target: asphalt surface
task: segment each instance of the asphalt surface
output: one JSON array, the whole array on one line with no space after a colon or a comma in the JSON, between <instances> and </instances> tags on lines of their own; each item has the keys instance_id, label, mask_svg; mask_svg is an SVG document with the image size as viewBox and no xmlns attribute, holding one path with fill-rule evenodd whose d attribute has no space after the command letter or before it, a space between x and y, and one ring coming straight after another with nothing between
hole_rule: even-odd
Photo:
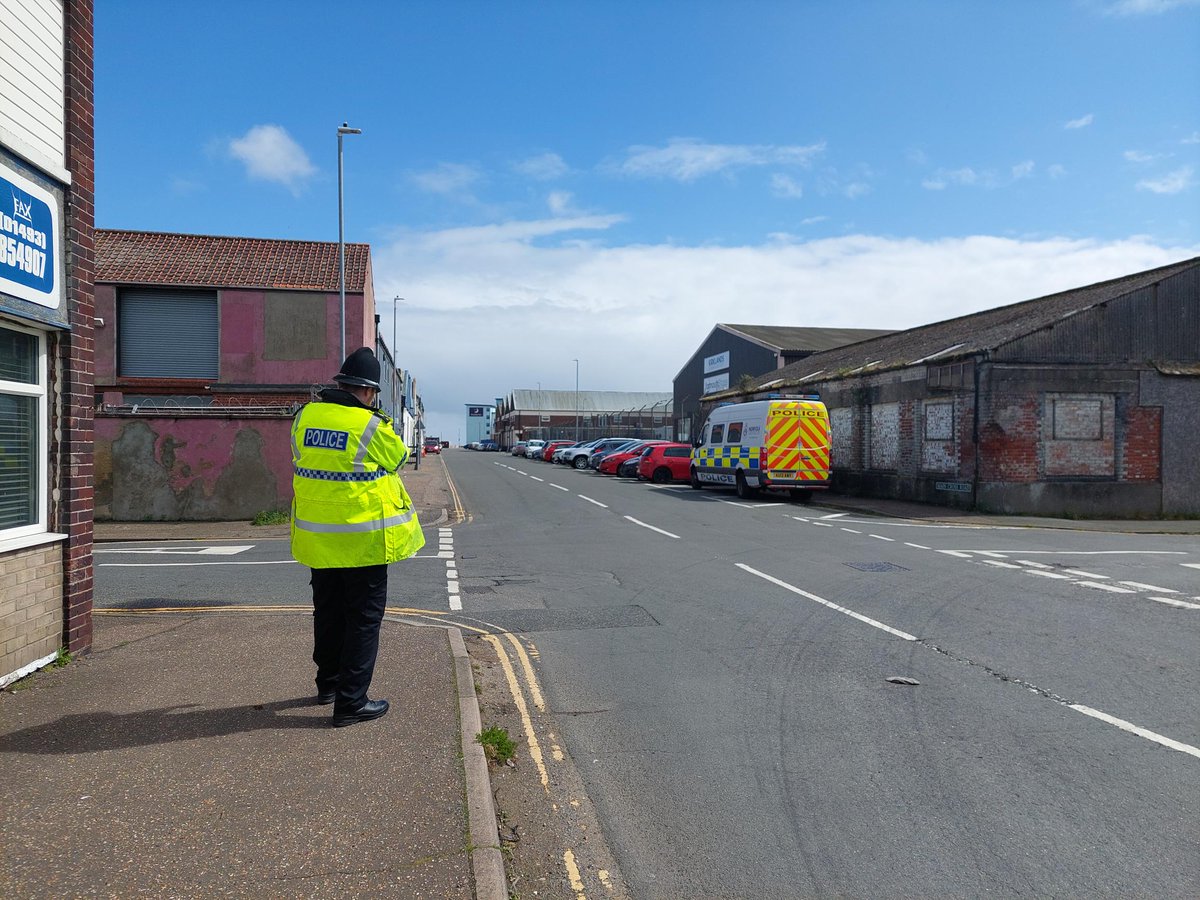
<instances>
[{"instance_id":1,"label":"asphalt surface","mask_svg":"<svg viewBox=\"0 0 1200 900\"><path fill-rule=\"evenodd\" d=\"M919 519L870 515L841 497L810 508L776 500L742 504L730 493L642 485L481 453L452 458L452 472L472 521L455 531L467 614L535 639L548 710L577 765L634 897L886 896L1193 896L1200 877L1196 810L1200 797L1200 548L1194 523L1054 523L957 515L921 507Z\"/></svg>"},{"instance_id":2,"label":"asphalt surface","mask_svg":"<svg viewBox=\"0 0 1200 900\"><path fill-rule=\"evenodd\" d=\"M631 483L502 455L451 450L404 477L426 526L427 550L394 568L376 691L395 707L383 720L336 731L324 726L326 710L310 706L306 573L287 558L286 528L231 524L97 525L97 650L81 663L33 677L20 691L0 693L0 754L16 777L5 779L0 895L87 894L314 896L485 896L496 883L496 839L465 833L488 816L469 666L449 648L454 629L409 627L400 620L522 636L545 694L546 711L529 726L545 745L569 752L634 897L891 896L1194 896L1200 873L1197 855L1200 746L1198 522L1071 522L972 516L924 506L828 497L812 507L768 500L741 504L729 493ZM606 890L580 849L581 893L602 897Z\"/></svg>"}]
</instances>

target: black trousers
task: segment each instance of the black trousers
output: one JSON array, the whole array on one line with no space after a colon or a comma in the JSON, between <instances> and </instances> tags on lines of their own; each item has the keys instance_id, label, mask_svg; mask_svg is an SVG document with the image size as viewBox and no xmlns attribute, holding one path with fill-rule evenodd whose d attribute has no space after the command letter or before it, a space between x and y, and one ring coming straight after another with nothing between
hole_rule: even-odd
<instances>
[{"instance_id":1,"label":"black trousers","mask_svg":"<svg viewBox=\"0 0 1200 900\"><path fill-rule=\"evenodd\" d=\"M355 711L366 701L378 653L379 632L386 605L387 581L387 566L383 564L356 568L313 569L311 580L314 609L314 644L313 659L317 667L316 683L318 692L336 689L335 713Z\"/></svg>"}]
</instances>

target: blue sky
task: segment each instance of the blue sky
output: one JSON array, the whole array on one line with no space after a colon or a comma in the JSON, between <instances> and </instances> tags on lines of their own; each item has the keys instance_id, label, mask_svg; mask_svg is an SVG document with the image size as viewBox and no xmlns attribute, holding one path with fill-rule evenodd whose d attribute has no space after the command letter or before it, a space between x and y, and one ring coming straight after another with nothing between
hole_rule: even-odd
<instances>
[{"instance_id":1,"label":"blue sky","mask_svg":"<svg viewBox=\"0 0 1200 900\"><path fill-rule=\"evenodd\" d=\"M337 239L336 127L344 120L364 131L345 142L346 239L371 243L383 333L391 342L393 297L398 297L397 355L421 383L432 430L452 440L463 425L463 403L487 401L518 387L573 388L577 357L584 389L670 391L672 378L717 322L902 328L1069 288L1200 254L1200 8L1195 0L1016 0L1012 2L449 2L429 3L205 2L193 4L100 0L95 11L97 224L103 227L325 240Z\"/></svg>"}]
</instances>

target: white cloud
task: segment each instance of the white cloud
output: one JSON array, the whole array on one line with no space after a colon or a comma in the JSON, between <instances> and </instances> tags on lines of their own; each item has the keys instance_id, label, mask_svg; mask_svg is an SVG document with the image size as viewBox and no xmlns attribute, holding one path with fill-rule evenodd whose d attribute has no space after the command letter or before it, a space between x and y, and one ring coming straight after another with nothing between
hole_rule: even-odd
<instances>
[{"instance_id":1,"label":"white cloud","mask_svg":"<svg viewBox=\"0 0 1200 900\"><path fill-rule=\"evenodd\" d=\"M982 185L989 181L988 173L979 173L969 166L953 170L939 169L934 175L922 182L922 186L931 190L944 190L948 185L969 186Z\"/></svg>"},{"instance_id":2,"label":"white cloud","mask_svg":"<svg viewBox=\"0 0 1200 900\"><path fill-rule=\"evenodd\" d=\"M417 187L426 192L451 196L467 194L470 187L480 179L481 173L473 166L455 163L443 162L433 169L422 172L410 173L409 178Z\"/></svg>"},{"instance_id":3,"label":"white cloud","mask_svg":"<svg viewBox=\"0 0 1200 900\"><path fill-rule=\"evenodd\" d=\"M1170 173L1158 179L1147 179L1138 182L1136 186L1139 190L1146 190L1158 194L1177 194L1194 186L1193 169L1189 166L1185 166Z\"/></svg>"},{"instance_id":4,"label":"white cloud","mask_svg":"<svg viewBox=\"0 0 1200 900\"><path fill-rule=\"evenodd\" d=\"M300 145L280 125L267 124L251 127L243 137L232 139L228 145L229 153L244 164L248 175L255 179L277 182L287 187L294 193L298 193L305 181L317 171Z\"/></svg>"},{"instance_id":5,"label":"white cloud","mask_svg":"<svg viewBox=\"0 0 1200 900\"><path fill-rule=\"evenodd\" d=\"M781 173L774 173L771 178L771 186L773 194L778 197L793 199L799 199L803 197L803 188L802 184L791 177Z\"/></svg>"},{"instance_id":6,"label":"white cloud","mask_svg":"<svg viewBox=\"0 0 1200 900\"><path fill-rule=\"evenodd\" d=\"M1160 155L1148 153L1143 151L1133 150L1128 150L1123 153L1123 158L1128 161L1141 164L1151 162L1160 158Z\"/></svg>"},{"instance_id":7,"label":"white cloud","mask_svg":"<svg viewBox=\"0 0 1200 900\"><path fill-rule=\"evenodd\" d=\"M582 389L671 391L671 380L716 323L731 320L730 310L753 310L752 321L763 324L844 327L908 328L1119 276L1200 254L1200 247L1163 247L1141 239L1106 242L1059 239L1025 241L985 236L926 241L859 235L805 242L782 234L751 246L600 245L569 240L577 230L601 234L621 220L619 216L587 216L573 219L550 219L428 233L406 233L372 247L377 295L408 297L399 319L399 359L421 382L430 430L450 437L463 427L463 403L489 401L521 386L568 390L574 386L574 358L580 358ZM381 305L384 333L391 334L390 307Z\"/></svg>"},{"instance_id":8,"label":"white cloud","mask_svg":"<svg viewBox=\"0 0 1200 900\"><path fill-rule=\"evenodd\" d=\"M1031 160L1027 160L1013 166L1011 171L1013 180L1019 180L1031 176L1035 168L1035 163Z\"/></svg>"},{"instance_id":9,"label":"white cloud","mask_svg":"<svg viewBox=\"0 0 1200 900\"><path fill-rule=\"evenodd\" d=\"M673 138L664 147L635 146L630 148L628 157L616 168L623 174L636 177L660 177L686 182L731 169L769 165L792 165L808 167L814 158L825 150L825 143L802 146L796 145L733 145L711 144L688 138Z\"/></svg>"},{"instance_id":10,"label":"white cloud","mask_svg":"<svg viewBox=\"0 0 1200 900\"><path fill-rule=\"evenodd\" d=\"M573 193L565 191L552 191L547 198L547 205L553 215L557 216L574 215L576 212L573 206Z\"/></svg>"},{"instance_id":11,"label":"white cloud","mask_svg":"<svg viewBox=\"0 0 1200 900\"><path fill-rule=\"evenodd\" d=\"M522 175L539 180L553 180L561 177L569 172L569 168L561 156L555 153L549 152L529 157L514 164L513 168Z\"/></svg>"},{"instance_id":12,"label":"white cloud","mask_svg":"<svg viewBox=\"0 0 1200 900\"><path fill-rule=\"evenodd\" d=\"M1191 135L1181 140L1181 143L1187 145L1196 144L1200 144L1200 131L1191 133Z\"/></svg>"},{"instance_id":13,"label":"white cloud","mask_svg":"<svg viewBox=\"0 0 1200 900\"><path fill-rule=\"evenodd\" d=\"M1089 113L1079 118L1067 121L1064 125L1064 129L1080 129L1091 125L1094 121L1094 114Z\"/></svg>"},{"instance_id":14,"label":"white cloud","mask_svg":"<svg viewBox=\"0 0 1200 900\"><path fill-rule=\"evenodd\" d=\"M827 216L813 216L801 220L801 225L810 225L829 220Z\"/></svg>"},{"instance_id":15,"label":"white cloud","mask_svg":"<svg viewBox=\"0 0 1200 900\"><path fill-rule=\"evenodd\" d=\"M1192 6L1200 5L1200 0L1117 0L1102 6L1102 12L1107 15L1120 16L1153 15L1167 12L1173 9Z\"/></svg>"},{"instance_id":16,"label":"white cloud","mask_svg":"<svg viewBox=\"0 0 1200 900\"><path fill-rule=\"evenodd\" d=\"M864 182L852 182L844 187L843 192L848 199L855 199L870 192L870 185Z\"/></svg>"}]
</instances>

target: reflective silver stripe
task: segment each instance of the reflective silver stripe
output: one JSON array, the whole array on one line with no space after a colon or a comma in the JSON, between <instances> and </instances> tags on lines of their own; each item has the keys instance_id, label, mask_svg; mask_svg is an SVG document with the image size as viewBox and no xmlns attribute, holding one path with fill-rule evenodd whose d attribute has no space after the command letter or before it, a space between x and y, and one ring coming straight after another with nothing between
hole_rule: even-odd
<instances>
[{"instance_id":1,"label":"reflective silver stripe","mask_svg":"<svg viewBox=\"0 0 1200 900\"><path fill-rule=\"evenodd\" d=\"M293 519L296 528L306 531L317 533L358 533L382 530L388 528L407 523L413 519L414 514L411 510L400 515L389 517L385 519L356 523L340 523L336 524L311 522L299 519Z\"/></svg>"},{"instance_id":2,"label":"reflective silver stripe","mask_svg":"<svg viewBox=\"0 0 1200 900\"><path fill-rule=\"evenodd\" d=\"M365 471L364 461L367 453L370 442L381 421L377 416L372 415L365 429L359 439L359 447L354 460L353 470L357 472Z\"/></svg>"},{"instance_id":3,"label":"reflective silver stripe","mask_svg":"<svg viewBox=\"0 0 1200 900\"><path fill-rule=\"evenodd\" d=\"M299 445L297 428L301 414L298 414L293 421L291 432L291 438L293 462L294 466L299 464L301 456L300 445Z\"/></svg>"}]
</instances>

